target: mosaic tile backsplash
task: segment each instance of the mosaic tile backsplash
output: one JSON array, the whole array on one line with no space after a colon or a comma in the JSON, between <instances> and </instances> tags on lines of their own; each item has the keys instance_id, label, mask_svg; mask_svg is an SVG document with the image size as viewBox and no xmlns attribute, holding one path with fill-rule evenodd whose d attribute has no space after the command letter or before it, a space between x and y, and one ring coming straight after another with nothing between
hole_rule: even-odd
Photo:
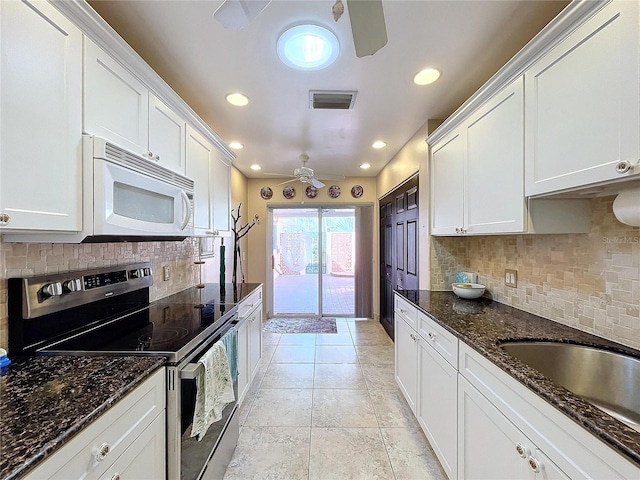
<instances>
[{"instance_id":1,"label":"mosaic tile backsplash","mask_svg":"<svg viewBox=\"0 0 640 480\"><path fill-rule=\"evenodd\" d=\"M7 296L7 278L84 269L146 261L150 261L155 274L154 283L150 290L151 301L177 292L198 283L200 276L199 267L193 263L198 258L198 240L189 238L181 242L146 242L87 244L42 244L0 243L0 348L6 348L8 343ZM170 267L170 278L167 282L162 280L162 268L165 264Z\"/></svg>"},{"instance_id":2,"label":"mosaic tile backsplash","mask_svg":"<svg viewBox=\"0 0 640 480\"><path fill-rule=\"evenodd\" d=\"M478 272L478 282L487 286L487 295L497 301L561 323L636 348L640 348L640 228L621 224L612 213L613 197L592 199L592 226L590 234L550 235L526 235L459 237L431 237L431 290L451 290L451 283L455 281L456 271ZM517 288L507 287L504 283L504 269L517 269Z\"/></svg>"}]
</instances>

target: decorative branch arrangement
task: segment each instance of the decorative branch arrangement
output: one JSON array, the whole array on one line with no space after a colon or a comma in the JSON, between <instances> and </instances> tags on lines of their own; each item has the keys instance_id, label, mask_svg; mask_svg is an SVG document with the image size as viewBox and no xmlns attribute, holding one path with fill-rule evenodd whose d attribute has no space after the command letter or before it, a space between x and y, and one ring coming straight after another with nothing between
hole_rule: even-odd
<instances>
[{"instance_id":1,"label":"decorative branch arrangement","mask_svg":"<svg viewBox=\"0 0 640 480\"><path fill-rule=\"evenodd\" d=\"M260 223L259 214L254 215L251 223L246 223L238 228L238 223L241 217L241 207L242 203L240 203L237 209L237 215L234 216L235 209L231 209L231 217L233 221L233 225L232 229L234 236L233 270L232 283L237 284L237 270L238 260L240 263L241 283L245 282L240 251L240 241L255 225Z\"/></svg>"}]
</instances>

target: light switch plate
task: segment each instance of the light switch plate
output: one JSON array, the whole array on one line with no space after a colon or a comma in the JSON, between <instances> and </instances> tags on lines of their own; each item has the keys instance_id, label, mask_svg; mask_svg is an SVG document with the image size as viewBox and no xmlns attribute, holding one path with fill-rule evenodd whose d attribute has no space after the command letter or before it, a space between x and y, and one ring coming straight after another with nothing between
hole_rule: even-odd
<instances>
[{"instance_id":1,"label":"light switch plate","mask_svg":"<svg viewBox=\"0 0 640 480\"><path fill-rule=\"evenodd\" d=\"M505 269L505 285L508 286L513 287L517 287L517 270L507 269Z\"/></svg>"},{"instance_id":2,"label":"light switch plate","mask_svg":"<svg viewBox=\"0 0 640 480\"><path fill-rule=\"evenodd\" d=\"M168 281L170 278L170 266L166 265L167 266L163 266L163 279L164 281Z\"/></svg>"}]
</instances>

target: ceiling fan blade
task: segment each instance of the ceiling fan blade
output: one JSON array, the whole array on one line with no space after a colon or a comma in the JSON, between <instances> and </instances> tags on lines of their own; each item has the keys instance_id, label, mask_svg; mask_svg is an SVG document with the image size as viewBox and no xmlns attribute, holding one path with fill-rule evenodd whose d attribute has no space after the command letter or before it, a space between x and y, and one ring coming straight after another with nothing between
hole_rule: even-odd
<instances>
[{"instance_id":1,"label":"ceiling fan blade","mask_svg":"<svg viewBox=\"0 0 640 480\"><path fill-rule=\"evenodd\" d=\"M347 0L347 4L354 42L357 57L360 58L365 56L372 55L387 44L387 34L382 2L382 0L370 0L366 1L358 0Z\"/></svg>"},{"instance_id":2,"label":"ceiling fan blade","mask_svg":"<svg viewBox=\"0 0 640 480\"><path fill-rule=\"evenodd\" d=\"M278 184L276 185L282 185L293 182L299 180L295 178L294 179L285 181Z\"/></svg>"},{"instance_id":3,"label":"ceiling fan blade","mask_svg":"<svg viewBox=\"0 0 640 480\"><path fill-rule=\"evenodd\" d=\"M321 173L317 173L313 176L318 179L323 180L337 180L337 181L346 179L344 175L326 174Z\"/></svg>"},{"instance_id":4,"label":"ceiling fan blade","mask_svg":"<svg viewBox=\"0 0 640 480\"><path fill-rule=\"evenodd\" d=\"M281 177L289 177L293 178L296 176L289 174L279 173L263 172L263 175L267 175Z\"/></svg>"},{"instance_id":5,"label":"ceiling fan blade","mask_svg":"<svg viewBox=\"0 0 640 480\"><path fill-rule=\"evenodd\" d=\"M214 19L220 22L225 28L236 29L241 29L247 27L267 6L271 0L225 0L213 14Z\"/></svg>"},{"instance_id":6,"label":"ceiling fan blade","mask_svg":"<svg viewBox=\"0 0 640 480\"><path fill-rule=\"evenodd\" d=\"M325 187L325 184L321 182L315 178L311 178L310 183L316 188L320 188Z\"/></svg>"}]
</instances>

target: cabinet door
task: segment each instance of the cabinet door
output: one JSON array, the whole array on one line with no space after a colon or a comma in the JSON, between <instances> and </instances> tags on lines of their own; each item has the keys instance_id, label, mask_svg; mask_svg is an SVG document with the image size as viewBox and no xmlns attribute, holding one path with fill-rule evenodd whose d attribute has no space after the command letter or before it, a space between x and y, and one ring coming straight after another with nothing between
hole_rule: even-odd
<instances>
[{"instance_id":1,"label":"cabinet door","mask_svg":"<svg viewBox=\"0 0 640 480\"><path fill-rule=\"evenodd\" d=\"M46 1L1 1L0 6L0 55L1 63L0 122L2 126L0 136L0 213L8 217L0 229L71 231L81 231L82 99L82 33L75 26Z\"/></svg>"},{"instance_id":2,"label":"cabinet door","mask_svg":"<svg viewBox=\"0 0 640 480\"><path fill-rule=\"evenodd\" d=\"M100 480L128 479L145 480L161 480L166 478L166 469L165 454L166 450L165 431L165 416L163 411L153 422L122 454L107 470L100 478Z\"/></svg>"},{"instance_id":3,"label":"cabinet door","mask_svg":"<svg viewBox=\"0 0 640 480\"><path fill-rule=\"evenodd\" d=\"M257 370L260 365L262 348L262 307L261 304L253 310L248 319L249 325L249 374L250 383L252 382Z\"/></svg>"},{"instance_id":4,"label":"cabinet door","mask_svg":"<svg viewBox=\"0 0 640 480\"><path fill-rule=\"evenodd\" d=\"M135 153L142 155L148 153L149 97L148 89L134 76L119 63L89 39L85 38L84 116L84 132L103 137Z\"/></svg>"},{"instance_id":5,"label":"cabinet door","mask_svg":"<svg viewBox=\"0 0 640 480\"><path fill-rule=\"evenodd\" d=\"M554 48L525 74L526 108L526 192L528 196L561 190L631 175L616 173L616 164L621 161L628 161L637 166L640 155L640 103L638 86L640 82L639 62L640 34L638 27L638 1L614 1L605 7Z\"/></svg>"},{"instance_id":6,"label":"cabinet door","mask_svg":"<svg viewBox=\"0 0 640 480\"><path fill-rule=\"evenodd\" d=\"M213 229L220 231L230 231L230 165L219 153L213 156L211 167L211 185L213 200Z\"/></svg>"},{"instance_id":7,"label":"cabinet door","mask_svg":"<svg viewBox=\"0 0 640 480\"><path fill-rule=\"evenodd\" d=\"M460 129L452 134L437 145L433 147L431 165L432 180L431 184L432 214L431 226L433 235L445 235L458 233L459 229L463 227L464 221L464 174L465 152L465 141L463 137L464 132Z\"/></svg>"},{"instance_id":8,"label":"cabinet door","mask_svg":"<svg viewBox=\"0 0 640 480\"><path fill-rule=\"evenodd\" d=\"M240 324L237 333L238 346L237 350L238 358L238 387L239 403L242 403L246 395L249 385L250 372L249 371L249 321L247 320Z\"/></svg>"},{"instance_id":9,"label":"cabinet door","mask_svg":"<svg viewBox=\"0 0 640 480\"><path fill-rule=\"evenodd\" d=\"M417 334L407 324L402 318L396 315L394 320L395 334L395 375L397 384L404 395L413 412L416 413L417 377L417 353L418 349Z\"/></svg>"},{"instance_id":10,"label":"cabinet door","mask_svg":"<svg viewBox=\"0 0 640 480\"><path fill-rule=\"evenodd\" d=\"M210 178L210 166L212 162L213 154L213 146L207 139L196 131L191 127L187 125L186 156L186 175L194 180L194 233L197 235L209 235L213 233L212 222L212 204L213 200L211 191Z\"/></svg>"},{"instance_id":11,"label":"cabinet door","mask_svg":"<svg viewBox=\"0 0 640 480\"><path fill-rule=\"evenodd\" d=\"M149 97L149 150L157 160L159 164L175 172L185 175L186 170L185 159L186 151L185 147L186 133L186 122L176 113L154 95L150 92Z\"/></svg>"},{"instance_id":12,"label":"cabinet door","mask_svg":"<svg viewBox=\"0 0 640 480\"><path fill-rule=\"evenodd\" d=\"M568 480L567 476L554 464L516 427L504 415L460 374L458 380L459 387L458 406L458 467L459 479L487 479L496 480L503 479Z\"/></svg>"},{"instance_id":13,"label":"cabinet door","mask_svg":"<svg viewBox=\"0 0 640 480\"><path fill-rule=\"evenodd\" d=\"M452 366L424 340L420 340L418 347L418 395L417 418L449 479L457 479L457 370Z\"/></svg>"},{"instance_id":14,"label":"cabinet door","mask_svg":"<svg viewBox=\"0 0 640 480\"><path fill-rule=\"evenodd\" d=\"M524 131L523 80L520 76L516 81L507 87L493 98L471 117L467 127L467 159L465 209L465 227L468 233L499 233L522 232L525 228L524 163Z\"/></svg>"}]
</instances>

